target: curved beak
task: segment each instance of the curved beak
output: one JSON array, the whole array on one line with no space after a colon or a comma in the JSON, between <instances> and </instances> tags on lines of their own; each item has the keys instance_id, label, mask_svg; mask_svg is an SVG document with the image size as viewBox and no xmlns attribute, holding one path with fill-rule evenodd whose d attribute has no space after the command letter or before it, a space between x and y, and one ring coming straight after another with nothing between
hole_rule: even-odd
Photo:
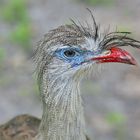
<instances>
[{"instance_id":1,"label":"curved beak","mask_svg":"<svg viewBox=\"0 0 140 140\"><path fill-rule=\"evenodd\" d=\"M103 52L99 55L98 55L94 57L90 59L97 62L95 63L104 63L115 62L128 64L135 65L137 64L134 58L126 51L119 48L112 47L111 49L110 47L110 49Z\"/></svg>"}]
</instances>

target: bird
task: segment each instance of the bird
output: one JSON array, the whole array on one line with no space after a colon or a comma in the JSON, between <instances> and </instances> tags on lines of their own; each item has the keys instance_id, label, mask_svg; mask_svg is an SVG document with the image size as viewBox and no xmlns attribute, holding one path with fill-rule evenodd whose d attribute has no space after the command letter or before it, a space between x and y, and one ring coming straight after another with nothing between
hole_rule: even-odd
<instances>
[{"instance_id":1,"label":"bird","mask_svg":"<svg viewBox=\"0 0 140 140\"><path fill-rule=\"evenodd\" d=\"M83 26L82 24L78 23L71 19L72 23L68 25L68 24L59 26L56 28L51 30L38 42L36 50L34 52L33 59L36 65L37 81L40 93L43 111L42 118L40 119L26 114L17 116L6 123L0 126L0 140L88 140L86 132L85 121L84 117L83 104L80 91L80 84L83 78L93 73L93 72L97 66L103 63L121 63L133 65L137 64L136 60L125 50L121 48L124 46L128 46L136 48L140 48L140 41L129 37L130 32L110 31L105 33L101 33L100 29L93 15L91 11L92 25Z\"/></svg>"}]
</instances>

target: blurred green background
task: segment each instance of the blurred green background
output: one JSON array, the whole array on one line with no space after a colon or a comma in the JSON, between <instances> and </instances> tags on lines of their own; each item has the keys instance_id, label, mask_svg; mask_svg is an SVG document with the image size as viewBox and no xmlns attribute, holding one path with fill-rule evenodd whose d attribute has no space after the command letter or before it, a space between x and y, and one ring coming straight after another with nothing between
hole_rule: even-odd
<instances>
[{"instance_id":1,"label":"blurred green background","mask_svg":"<svg viewBox=\"0 0 140 140\"><path fill-rule=\"evenodd\" d=\"M90 15L87 11L86 8L92 9L98 24L99 22L102 32L110 26L110 30L115 30L116 28L120 31L129 31L133 32L132 36L140 41L140 15L139 17L140 9L140 0L63 0L29 0L31 1L23 0L0 0L0 122L3 123L18 114L27 113L40 117L41 115L41 106L38 89L36 82L36 78L34 74L34 67L31 60L32 54L36 44L47 31L63 24L70 23L69 18L73 18L75 20L79 20L83 22L86 20L91 24L91 19ZM131 48L127 48L136 58L139 65L138 67L130 66L119 64L106 64L97 72L91 80L84 81L82 88L87 126L88 133L91 139L106 140L140 140L140 86L140 51Z\"/></svg>"}]
</instances>

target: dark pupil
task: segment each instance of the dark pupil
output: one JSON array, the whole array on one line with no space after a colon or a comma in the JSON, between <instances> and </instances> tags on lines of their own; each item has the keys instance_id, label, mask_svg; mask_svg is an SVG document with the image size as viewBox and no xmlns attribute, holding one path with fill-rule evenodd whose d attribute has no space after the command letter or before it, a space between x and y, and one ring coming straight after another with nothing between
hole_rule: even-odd
<instances>
[{"instance_id":1,"label":"dark pupil","mask_svg":"<svg viewBox=\"0 0 140 140\"><path fill-rule=\"evenodd\" d=\"M75 56L75 51L71 50L68 50L63 53L68 57L72 57Z\"/></svg>"}]
</instances>

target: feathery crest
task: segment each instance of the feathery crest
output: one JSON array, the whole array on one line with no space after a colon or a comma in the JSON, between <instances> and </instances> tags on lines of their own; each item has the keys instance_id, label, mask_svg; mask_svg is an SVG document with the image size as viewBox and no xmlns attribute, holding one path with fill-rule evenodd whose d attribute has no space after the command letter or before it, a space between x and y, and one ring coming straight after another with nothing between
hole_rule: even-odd
<instances>
[{"instance_id":1,"label":"feathery crest","mask_svg":"<svg viewBox=\"0 0 140 140\"><path fill-rule=\"evenodd\" d=\"M129 46L137 48L140 48L140 41L134 39L130 37L127 36L132 33L130 32L123 32L115 31L117 32L112 32L105 35L103 39L100 43L100 45L99 45L101 50L104 50L110 48L114 46L120 47L125 46Z\"/></svg>"}]
</instances>

